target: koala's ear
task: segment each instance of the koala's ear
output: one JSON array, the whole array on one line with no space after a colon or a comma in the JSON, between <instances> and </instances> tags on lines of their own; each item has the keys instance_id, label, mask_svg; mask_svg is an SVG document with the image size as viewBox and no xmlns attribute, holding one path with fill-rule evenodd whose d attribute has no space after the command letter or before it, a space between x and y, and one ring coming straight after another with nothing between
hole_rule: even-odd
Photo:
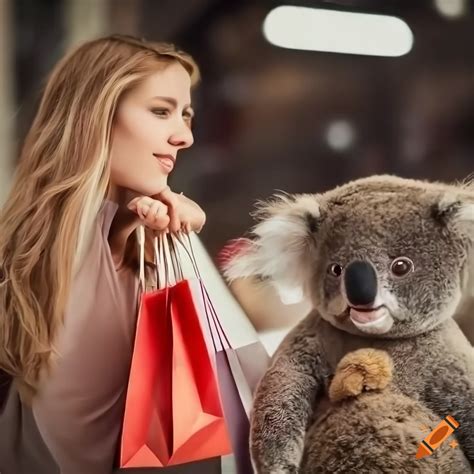
<instances>
[{"instance_id":1,"label":"koala's ear","mask_svg":"<svg viewBox=\"0 0 474 474\"><path fill-rule=\"evenodd\" d=\"M321 222L320 199L318 195L300 195L276 196L271 200L260 205L258 210L255 214L259 220L258 224L252 230L254 238L244 251L228 262L223 271L229 280L246 277L255 276L268 280L275 286L283 300L288 299L293 300L284 302L293 303L302 298L312 260L310 257L315 248L316 236Z\"/></svg>"},{"instance_id":2,"label":"koala's ear","mask_svg":"<svg viewBox=\"0 0 474 474\"><path fill-rule=\"evenodd\" d=\"M470 235L472 241L474 241L474 201L470 203L462 203L456 216L457 221L459 226L466 230L468 235Z\"/></svg>"},{"instance_id":3,"label":"koala's ear","mask_svg":"<svg viewBox=\"0 0 474 474\"><path fill-rule=\"evenodd\" d=\"M432 217L438 222L443 225L452 225L461 232L473 241L474 241L474 195L464 194L458 195L450 194L446 194L436 203L432 207Z\"/></svg>"}]
</instances>

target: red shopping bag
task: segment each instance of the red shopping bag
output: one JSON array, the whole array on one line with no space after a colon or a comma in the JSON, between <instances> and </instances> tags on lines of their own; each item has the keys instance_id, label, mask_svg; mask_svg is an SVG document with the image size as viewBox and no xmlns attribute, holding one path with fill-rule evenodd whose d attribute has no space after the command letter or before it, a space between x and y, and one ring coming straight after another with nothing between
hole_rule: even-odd
<instances>
[{"instance_id":1,"label":"red shopping bag","mask_svg":"<svg viewBox=\"0 0 474 474\"><path fill-rule=\"evenodd\" d=\"M120 467L162 467L176 465L228 454L232 451L222 409L218 386L188 281L184 280L171 287L143 294L137 324L136 335L127 394L119 459Z\"/></svg>"}]
</instances>

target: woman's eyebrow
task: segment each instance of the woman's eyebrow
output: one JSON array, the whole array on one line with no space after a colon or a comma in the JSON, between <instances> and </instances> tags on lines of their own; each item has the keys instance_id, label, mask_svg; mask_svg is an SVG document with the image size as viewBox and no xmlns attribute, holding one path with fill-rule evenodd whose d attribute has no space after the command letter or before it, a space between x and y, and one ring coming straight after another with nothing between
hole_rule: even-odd
<instances>
[{"instance_id":1,"label":"woman's eyebrow","mask_svg":"<svg viewBox=\"0 0 474 474\"><path fill-rule=\"evenodd\" d=\"M160 96L156 96L152 98L162 100L169 103L169 104L175 108L176 108L178 104L175 98ZM191 105L192 104L187 104L182 108L186 109L189 108L192 108Z\"/></svg>"}]
</instances>

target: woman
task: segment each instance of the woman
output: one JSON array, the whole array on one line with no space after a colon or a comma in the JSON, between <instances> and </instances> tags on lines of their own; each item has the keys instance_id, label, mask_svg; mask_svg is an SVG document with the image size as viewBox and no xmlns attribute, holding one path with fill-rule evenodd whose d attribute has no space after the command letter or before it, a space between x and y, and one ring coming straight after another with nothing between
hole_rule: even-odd
<instances>
[{"instance_id":1,"label":"woman","mask_svg":"<svg viewBox=\"0 0 474 474\"><path fill-rule=\"evenodd\" d=\"M140 223L146 226L148 250L154 231L199 231L206 220L203 211L191 200L170 190L167 181L180 150L193 144L191 89L198 81L199 71L191 57L170 45L145 42L131 37L111 36L86 43L63 58L54 69L46 85L37 114L24 144L13 186L0 218L0 261L3 277L0 287L0 368L12 377L14 381L0 419L0 473L5 474L60 473L71 474L106 474L112 471L121 424L132 349L138 297L135 230Z\"/></svg>"}]
</instances>

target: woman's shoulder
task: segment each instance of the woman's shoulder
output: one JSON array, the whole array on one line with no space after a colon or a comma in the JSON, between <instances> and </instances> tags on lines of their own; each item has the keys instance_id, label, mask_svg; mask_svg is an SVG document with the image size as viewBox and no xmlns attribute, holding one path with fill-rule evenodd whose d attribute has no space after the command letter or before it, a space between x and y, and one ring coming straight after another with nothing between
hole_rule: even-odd
<instances>
[{"instance_id":1,"label":"woman's shoulder","mask_svg":"<svg viewBox=\"0 0 474 474\"><path fill-rule=\"evenodd\" d=\"M75 276L76 281L81 274L95 272L102 268L103 270L105 265L113 264L108 243L108 236L113 220L118 208L118 204L108 200L104 200L101 205L90 230L89 238L86 251L84 252Z\"/></svg>"}]
</instances>

